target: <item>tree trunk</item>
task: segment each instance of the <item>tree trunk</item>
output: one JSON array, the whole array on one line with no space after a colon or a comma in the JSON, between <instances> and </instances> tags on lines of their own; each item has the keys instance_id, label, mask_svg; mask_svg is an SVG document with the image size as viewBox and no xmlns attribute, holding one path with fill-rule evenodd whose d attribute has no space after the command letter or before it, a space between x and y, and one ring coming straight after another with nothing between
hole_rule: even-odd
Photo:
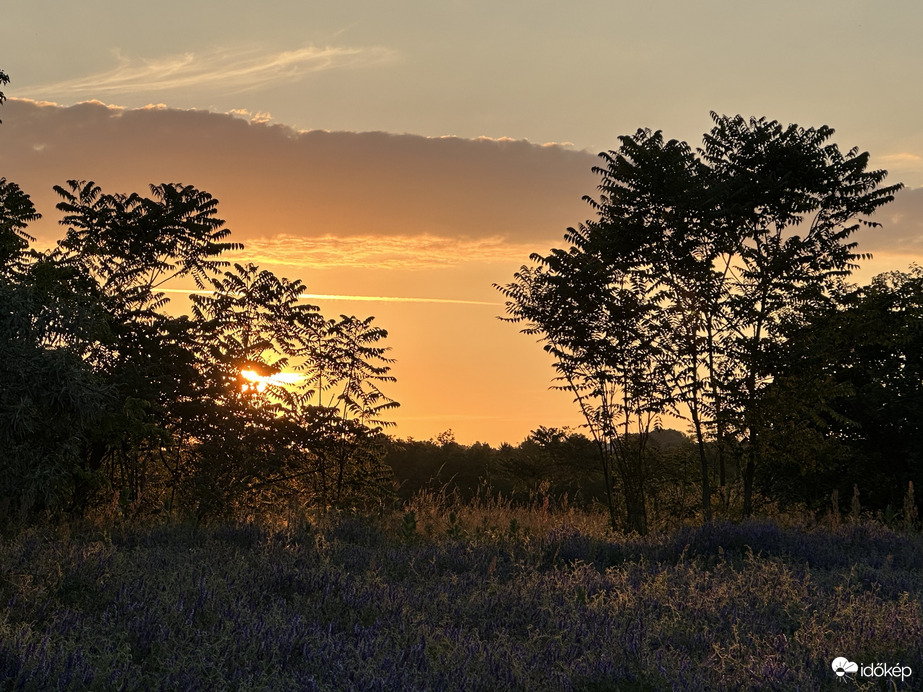
<instances>
[{"instance_id":1,"label":"tree trunk","mask_svg":"<svg viewBox=\"0 0 923 692\"><path fill-rule=\"evenodd\" d=\"M608 452L605 445L601 440L597 439L597 446L600 456L606 492L606 496L610 527L614 531L618 529L613 500L612 489L612 476L609 465Z\"/></svg>"},{"instance_id":2,"label":"tree trunk","mask_svg":"<svg viewBox=\"0 0 923 692\"><path fill-rule=\"evenodd\" d=\"M709 524L712 520L711 496L709 474L709 468L707 456L704 445L704 442L700 440L698 445L699 451L701 476L702 494L701 498L702 506L702 517L704 526Z\"/></svg>"},{"instance_id":3,"label":"tree trunk","mask_svg":"<svg viewBox=\"0 0 923 692\"><path fill-rule=\"evenodd\" d=\"M107 450L106 443L95 441L89 445L85 455L86 462L83 468L77 468L72 472L73 486L70 511L73 516L83 516L87 509L94 493L99 485L96 475L102 467Z\"/></svg>"},{"instance_id":4,"label":"tree trunk","mask_svg":"<svg viewBox=\"0 0 923 692\"><path fill-rule=\"evenodd\" d=\"M701 424L698 417L694 412L693 420L700 462L700 469L702 494L701 495L703 524L708 525L712 520L711 496L708 459L705 447L705 442Z\"/></svg>"},{"instance_id":5,"label":"tree trunk","mask_svg":"<svg viewBox=\"0 0 923 692\"><path fill-rule=\"evenodd\" d=\"M751 445L748 456L743 475L743 518L749 518L752 514L752 501L755 471L755 451Z\"/></svg>"},{"instance_id":6,"label":"tree trunk","mask_svg":"<svg viewBox=\"0 0 923 692\"><path fill-rule=\"evenodd\" d=\"M644 537L648 532L646 505L646 498L644 492L643 487L635 487L636 484L625 483L625 496L627 515L627 529L629 533L633 532Z\"/></svg>"},{"instance_id":7,"label":"tree trunk","mask_svg":"<svg viewBox=\"0 0 923 692\"><path fill-rule=\"evenodd\" d=\"M646 535L648 531L647 520L644 467L643 462L643 445L636 450L637 458L627 457L628 451L624 446L616 457L618 471L622 484L626 510L626 521L625 528L626 532L641 535Z\"/></svg>"}]
</instances>

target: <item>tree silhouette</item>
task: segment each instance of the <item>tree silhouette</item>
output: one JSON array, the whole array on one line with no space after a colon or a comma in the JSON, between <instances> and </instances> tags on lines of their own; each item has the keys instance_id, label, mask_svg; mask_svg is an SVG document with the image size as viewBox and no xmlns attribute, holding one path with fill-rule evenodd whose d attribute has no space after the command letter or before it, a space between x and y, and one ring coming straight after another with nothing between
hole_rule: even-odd
<instances>
[{"instance_id":1,"label":"tree silhouette","mask_svg":"<svg viewBox=\"0 0 923 692\"><path fill-rule=\"evenodd\" d=\"M532 257L535 267L522 267L513 283L499 289L507 296L507 314L545 342L565 387L572 391L600 448L604 471L611 456L622 480L631 530L644 530L644 442L660 413L668 410L689 420L700 451L703 520L711 518L710 464L717 461L723 482L726 452L743 457L743 512L752 512L753 478L762 450L760 394L774 377L768 354L819 305L829 300L830 288L862 258L847 239L860 225L875 226L867 217L902 186L881 187L885 171L866 171L869 156L854 149L845 154L828 142L834 131L828 127L806 129L763 119L712 115L715 124L699 150L646 129L620 139L620 149L601 154L599 199L585 198L598 216L564 235L571 248ZM640 442L629 463L619 450L634 419Z\"/></svg>"},{"instance_id":2,"label":"tree silhouette","mask_svg":"<svg viewBox=\"0 0 923 692\"><path fill-rule=\"evenodd\" d=\"M306 345L301 354L304 359L300 367L306 374L305 387L299 400L298 419L304 427L320 431L313 449L318 463L320 495L335 503L340 503L347 491L346 483L350 479L353 491L364 485L382 489L389 475L381 462L384 451L383 429L394 424L382 417L400 404L383 393L379 384L396 381L389 373L393 360L386 356L388 349L379 344L388 336L386 331L373 325L373 318L360 319L342 314L338 320L325 320L320 333Z\"/></svg>"},{"instance_id":3,"label":"tree silhouette","mask_svg":"<svg viewBox=\"0 0 923 692\"><path fill-rule=\"evenodd\" d=\"M90 287L104 316L105 329L80 343L81 356L108 384L116 399L104 425L98 426L86 444L81 466L75 480L74 511L83 511L95 487L108 483L122 488L125 502L135 502L142 493L148 478L142 467L150 466L164 447L169 448L170 412L176 401L190 394L183 391L193 374L193 364L188 348L192 339L190 321L165 315L162 310L169 300L158 288L170 279L191 276L198 286L228 263L215 259L220 253L242 247L225 241L230 232L216 215L217 200L193 187L174 184L150 186L151 196L106 194L93 181L72 181L54 188L62 200L58 205L67 232L54 251L41 261L61 272L70 272Z\"/></svg>"},{"instance_id":4,"label":"tree silhouette","mask_svg":"<svg viewBox=\"0 0 923 692\"><path fill-rule=\"evenodd\" d=\"M781 460L781 472L757 478L772 492L816 506L827 505L831 488L846 500L856 484L863 493L863 506L880 510L900 507L909 482L921 486L923 398L923 269L915 265L907 272L890 272L876 276L867 287L844 286L834 296L834 303L822 307L801 328L794 330L776 355L779 375L765 391L762 404L767 422L763 435L773 455Z\"/></svg>"},{"instance_id":5,"label":"tree silhouette","mask_svg":"<svg viewBox=\"0 0 923 692\"><path fill-rule=\"evenodd\" d=\"M391 424L381 416L398 404L383 394L377 383L391 381L387 348L378 345L388 333L372 325L372 320L343 316L338 320L324 319L315 307L299 301L305 286L299 281L292 282L252 265L236 265L220 279L212 280L213 295L193 295L193 315L208 337L202 355L207 380L217 389L222 411L228 419L212 429L222 436L235 429L235 439L244 439L256 429L278 428L286 443L274 453L275 468L251 472L248 483L266 486L280 479L301 478L324 504L343 502L349 482L354 488L384 481L379 448L381 427ZM255 392L240 379L244 367L270 374L285 369L303 374L300 383L286 387L268 382L263 390ZM259 407L252 406L252 398L259 398Z\"/></svg>"},{"instance_id":6,"label":"tree silhouette","mask_svg":"<svg viewBox=\"0 0 923 692\"><path fill-rule=\"evenodd\" d=\"M53 508L66 499L87 441L102 422L111 402L111 392L86 360L84 344L97 338L106 328L91 285L73 272L48 262L40 254L27 251L31 237L25 231L28 223L39 218L30 199L16 184L0 179L0 330L0 462L0 495L15 504L21 513Z\"/></svg>"},{"instance_id":7,"label":"tree silhouette","mask_svg":"<svg viewBox=\"0 0 923 692\"><path fill-rule=\"evenodd\" d=\"M0 275L9 278L14 273L22 273L25 267L25 260L29 244L36 239L24 231L30 224L40 218L29 196L24 193L17 184L8 181L4 178L0 178Z\"/></svg>"},{"instance_id":8,"label":"tree silhouette","mask_svg":"<svg viewBox=\"0 0 923 692\"><path fill-rule=\"evenodd\" d=\"M294 395L283 387L269 383L257 390L241 375L246 370L268 375L286 368L310 334L311 324L323 320L315 307L298 302L304 288L300 281L290 282L252 264L236 264L219 278L210 280L211 294L193 295L193 319L200 337L196 349L197 367L203 375L203 385L183 419L184 430L196 440L190 452L196 460L187 474L196 489L200 511L205 511L209 500L222 503L228 498L238 497L252 487L270 485L277 479L289 477L298 460L297 442L302 436L293 423L296 406Z\"/></svg>"},{"instance_id":9,"label":"tree silhouette","mask_svg":"<svg viewBox=\"0 0 923 692\"><path fill-rule=\"evenodd\" d=\"M150 196L106 194L94 182L72 181L57 188L66 234L52 252L28 250L27 224L38 218L30 199L14 184L1 180L0 191L0 352L5 386L0 394L2 486L24 511L68 505L78 514L115 495L125 512L167 505L196 511L200 517L227 513L262 496L308 492L312 485L304 480L326 474L331 482L312 499L325 503L345 501L367 480L383 481L378 445L384 412L397 405L380 391L379 384L390 381L385 331L352 316L328 321L301 300L304 284L278 277L251 264L230 266L219 255L243 247L228 240L229 231L217 216L217 200L190 185L168 184L150 186ZM202 293L192 296L192 316L166 314L165 282L190 277ZM283 369L304 371L302 384L289 388L268 380L250 388L242 378L243 369L269 374ZM61 424L42 427L44 418Z\"/></svg>"},{"instance_id":10,"label":"tree silhouette","mask_svg":"<svg viewBox=\"0 0 923 692\"><path fill-rule=\"evenodd\" d=\"M590 225L569 230L565 238L572 243L571 251L555 250L547 257L531 256L538 268L523 267L509 286L499 288L506 297L511 321L528 323L523 332L538 335L554 358L560 387L573 393L597 448L606 491L610 523L616 525L615 503L612 496L614 475L619 475L626 506L626 528L644 534L647 530L644 446L658 415L667 405L664 380L651 351L651 317L656 306L649 293L651 287L634 282L618 255L610 263L591 250Z\"/></svg>"},{"instance_id":11,"label":"tree silhouette","mask_svg":"<svg viewBox=\"0 0 923 692\"><path fill-rule=\"evenodd\" d=\"M733 428L745 447L743 514L750 515L756 466L763 453L760 436L765 423L759 407L760 394L774 378L769 353L787 338L787 331L805 322L819 306L829 302L837 282L857 267L856 262L868 256L857 252L849 237L862 226L875 227L881 225L867 219L877 208L891 201L902 185L881 186L888 173L883 170L867 170L869 155L854 148L844 154L830 140L835 131L828 126L807 129L764 119L714 116L716 125L706 139L702 155L716 175L724 227L733 232L736 244L727 276L726 296L733 335L727 352L727 389L734 415Z\"/></svg>"}]
</instances>

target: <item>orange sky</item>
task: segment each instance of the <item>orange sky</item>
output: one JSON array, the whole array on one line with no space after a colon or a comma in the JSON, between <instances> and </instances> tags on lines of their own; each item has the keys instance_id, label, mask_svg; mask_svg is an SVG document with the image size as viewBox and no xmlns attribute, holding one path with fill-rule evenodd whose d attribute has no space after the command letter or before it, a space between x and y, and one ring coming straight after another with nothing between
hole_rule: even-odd
<instances>
[{"instance_id":1,"label":"orange sky","mask_svg":"<svg viewBox=\"0 0 923 692\"><path fill-rule=\"evenodd\" d=\"M310 293L383 298L426 299L422 301L312 299L326 315L376 315L376 323L388 330L398 382L385 391L403 405L394 414L397 435L427 439L451 427L460 442L517 443L538 425L578 425L578 415L567 394L550 391L551 361L534 340L496 318L503 313L502 298L490 284L507 282L529 255L560 244L565 229L587 219L590 209L580 198L595 191L595 154L563 146L540 146L523 141L424 137L381 133L305 132L228 115L162 108L118 109L91 102L68 108L11 99L3 108L0 129L0 175L20 184L47 218L31 230L46 247L60 235L51 187L70 178L93 179L108 192L145 191L148 183L181 182L207 190L220 201L219 214L247 249L231 260L252 261L285 277L303 279ZM882 215L884 231L860 236L861 249L877 253L861 277L892 268L904 269L915 255L923 255L923 190L904 191Z\"/></svg>"},{"instance_id":2,"label":"orange sky","mask_svg":"<svg viewBox=\"0 0 923 692\"><path fill-rule=\"evenodd\" d=\"M550 361L534 341L496 318L503 313L501 296L490 285L508 281L532 251L545 251L586 212L580 195L592 191L594 155L560 146L540 147L521 141L470 140L370 133L297 132L281 126L253 123L227 115L164 109L119 110L92 103L64 108L11 99L4 107L0 138L2 174L21 185L32 197L45 218L31 230L46 247L61 235L52 187L70 178L93 179L108 192L145 191L148 183L181 182L207 190L219 200L219 214L246 249L228 259L256 263L285 277L303 279L310 294L457 301L453 302L312 299L328 317L342 313L376 317L376 323L388 330L398 382L385 390L402 405L394 414L398 435L427 439L451 427L460 441L518 442L537 426L578 423L568 396L549 391ZM173 296L176 307L184 305L182 296Z\"/></svg>"}]
</instances>

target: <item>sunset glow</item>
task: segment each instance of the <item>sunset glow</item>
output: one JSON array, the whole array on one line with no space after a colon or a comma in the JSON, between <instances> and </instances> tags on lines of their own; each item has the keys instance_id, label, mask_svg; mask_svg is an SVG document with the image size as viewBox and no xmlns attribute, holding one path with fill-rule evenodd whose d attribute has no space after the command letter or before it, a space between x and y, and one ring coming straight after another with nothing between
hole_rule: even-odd
<instances>
[{"instance_id":1,"label":"sunset glow","mask_svg":"<svg viewBox=\"0 0 923 692\"><path fill-rule=\"evenodd\" d=\"M460 442L518 443L539 425L580 425L580 412L567 393L552 389L552 360L533 339L504 321L504 298L491 286L508 282L530 255L564 247L563 234L595 215L582 197L596 194L598 153L618 147L619 137L645 127L693 144L711 126L710 111L836 128L834 139L844 151L856 146L906 187L876 220L884 225L857 231L858 251L875 254L853 278L859 282L923 259L923 140L917 114L923 111L923 90L915 89L923 47L917 36L923 4L900 1L886 13L875 3L843 2L727 4L659 3L553 3L525 15L521 4L410 2L397 11L386 3L318 4L281 0L268 8L257 3L176 2L133 6L101 14L77 4L56 4L52 14L43 3L12 0L0 24L6 100L0 108L0 174L29 193L42 217L29 227L38 248L52 248L62 234L54 186L71 179L93 180L108 193L145 193L150 183L181 182L206 191L220 202L218 214L243 248L212 259L256 266L305 285L299 300L318 307L327 318L374 315L394 362L387 394L402 404L393 413L395 436L428 439L450 428ZM175 316L190 312L189 294L212 292L187 277L158 286ZM272 385L297 386L299 375L256 376L235 375L234 386L269 395ZM602 27L636 27L613 44Z\"/></svg>"},{"instance_id":2,"label":"sunset glow","mask_svg":"<svg viewBox=\"0 0 923 692\"><path fill-rule=\"evenodd\" d=\"M465 0L54 2L3 0L0 10L0 675L10 689L228 689L544 690L923 689L923 88L923 0L508 2Z\"/></svg>"},{"instance_id":3,"label":"sunset glow","mask_svg":"<svg viewBox=\"0 0 923 692\"><path fill-rule=\"evenodd\" d=\"M287 372L281 372L266 376L262 375L251 369L245 369L240 372L241 377L248 382L241 384L241 390L245 392L254 390L261 393L265 391L269 385L278 386L294 385L304 379L303 375L297 373Z\"/></svg>"}]
</instances>

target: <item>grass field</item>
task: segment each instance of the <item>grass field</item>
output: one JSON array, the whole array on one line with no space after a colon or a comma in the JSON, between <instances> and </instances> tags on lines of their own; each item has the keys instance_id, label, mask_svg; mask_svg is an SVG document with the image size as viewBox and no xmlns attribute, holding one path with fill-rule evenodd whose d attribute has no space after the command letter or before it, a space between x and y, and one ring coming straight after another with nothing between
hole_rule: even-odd
<instances>
[{"instance_id":1,"label":"grass field","mask_svg":"<svg viewBox=\"0 0 923 692\"><path fill-rule=\"evenodd\" d=\"M607 533L601 516L573 511L466 506L451 512L439 503L420 501L411 510L373 518L329 514L308 519L203 527L179 523L130 527L30 528L0 541L0 690L772 690L923 689L923 537L869 522L824 526L764 521L683 528L641 539ZM830 662L841 655L860 665L909 666L910 675L836 677Z\"/></svg>"}]
</instances>

